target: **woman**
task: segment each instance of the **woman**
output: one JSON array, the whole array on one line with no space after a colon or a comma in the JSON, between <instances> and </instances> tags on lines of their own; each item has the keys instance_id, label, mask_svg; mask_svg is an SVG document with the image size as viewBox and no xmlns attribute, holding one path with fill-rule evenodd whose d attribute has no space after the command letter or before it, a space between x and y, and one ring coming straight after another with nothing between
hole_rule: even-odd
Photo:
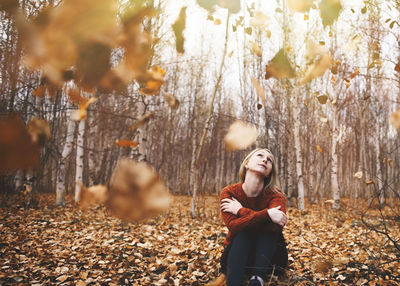
<instances>
[{"instance_id":1,"label":"woman","mask_svg":"<svg viewBox=\"0 0 400 286\"><path fill-rule=\"evenodd\" d=\"M275 267L287 267L287 256L286 245L283 238L282 229L287 222L285 197L281 190L276 187L277 175L277 169L272 153L267 149L254 149L245 159L240 166L239 175L241 182L224 188L221 193L220 200L222 217L229 231L224 242L226 246L221 259L222 270L227 274L227 286L241 285L247 268L249 268L251 277L248 285L264 285L264 277Z\"/></svg>"}]
</instances>

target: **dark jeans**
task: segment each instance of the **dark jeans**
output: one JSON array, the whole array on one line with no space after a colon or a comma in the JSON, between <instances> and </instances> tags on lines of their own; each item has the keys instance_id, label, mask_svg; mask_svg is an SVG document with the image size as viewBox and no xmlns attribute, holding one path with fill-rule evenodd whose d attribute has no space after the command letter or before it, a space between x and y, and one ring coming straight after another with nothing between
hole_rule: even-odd
<instances>
[{"instance_id":1,"label":"dark jeans","mask_svg":"<svg viewBox=\"0 0 400 286\"><path fill-rule=\"evenodd\" d=\"M246 273L259 276L264 279L268 273L274 272L278 274L285 268L287 267L287 260L288 258L286 246L282 233L262 232L254 230L249 230L247 231L243 231L236 234L231 244L227 246L221 258L222 271L227 274L227 286L241 285Z\"/></svg>"}]
</instances>

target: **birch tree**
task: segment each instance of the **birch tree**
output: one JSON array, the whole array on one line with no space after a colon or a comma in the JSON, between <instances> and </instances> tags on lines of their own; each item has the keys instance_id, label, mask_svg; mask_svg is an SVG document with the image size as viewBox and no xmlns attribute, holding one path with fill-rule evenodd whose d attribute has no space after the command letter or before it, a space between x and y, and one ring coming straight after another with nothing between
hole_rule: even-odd
<instances>
[{"instance_id":1,"label":"birch tree","mask_svg":"<svg viewBox=\"0 0 400 286\"><path fill-rule=\"evenodd\" d=\"M85 120L81 120L79 123L78 128L77 140L76 155L76 163L75 184L75 196L74 198L77 203L79 202L79 198L81 189L83 182L83 178L84 156L84 145L83 145L85 129Z\"/></svg>"}]
</instances>

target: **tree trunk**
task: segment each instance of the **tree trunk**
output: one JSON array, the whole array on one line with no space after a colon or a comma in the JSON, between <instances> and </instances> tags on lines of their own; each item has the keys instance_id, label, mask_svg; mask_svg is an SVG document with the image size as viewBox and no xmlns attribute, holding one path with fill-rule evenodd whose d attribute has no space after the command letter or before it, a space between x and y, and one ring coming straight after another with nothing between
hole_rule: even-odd
<instances>
[{"instance_id":1,"label":"tree trunk","mask_svg":"<svg viewBox=\"0 0 400 286\"><path fill-rule=\"evenodd\" d=\"M299 210L304 210L304 188L302 168L302 156L301 152L300 133L300 109L298 101L300 100L297 93L293 101L294 105L293 104L294 134L295 147L296 157L296 167L297 179L298 197L297 206Z\"/></svg>"},{"instance_id":2,"label":"tree trunk","mask_svg":"<svg viewBox=\"0 0 400 286\"><path fill-rule=\"evenodd\" d=\"M340 195L338 183L338 162L337 143L338 139L337 116L337 106L333 104L332 109L332 126L331 133L332 131L331 139L332 137L331 148L332 163L331 168L331 190L334 202L332 206L333 209L340 209Z\"/></svg>"},{"instance_id":3,"label":"tree trunk","mask_svg":"<svg viewBox=\"0 0 400 286\"><path fill-rule=\"evenodd\" d=\"M83 182L83 171L84 161L83 163L84 153L83 143L85 128L85 120L81 120L79 123L78 128L77 142L76 155L76 164L75 185L75 202L79 203L79 197L81 189Z\"/></svg>"}]
</instances>

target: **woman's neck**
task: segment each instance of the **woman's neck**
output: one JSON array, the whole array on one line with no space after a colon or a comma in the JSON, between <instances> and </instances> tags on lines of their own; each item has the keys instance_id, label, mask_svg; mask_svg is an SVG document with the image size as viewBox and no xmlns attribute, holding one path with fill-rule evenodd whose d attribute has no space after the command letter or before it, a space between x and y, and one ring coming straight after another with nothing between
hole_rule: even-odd
<instances>
[{"instance_id":1,"label":"woman's neck","mask_svg":"<svg viewBox=\"0 0 400 286\"><path fill-rule=\"evenodd\" d=\"M246 175L244 182L242 186L243 190L248 197L255 197L257 196L263 191L264 187L264 177L262 176L258 176L258 175L251 172L247 172Z\"/></svg>"}]
</instances>

